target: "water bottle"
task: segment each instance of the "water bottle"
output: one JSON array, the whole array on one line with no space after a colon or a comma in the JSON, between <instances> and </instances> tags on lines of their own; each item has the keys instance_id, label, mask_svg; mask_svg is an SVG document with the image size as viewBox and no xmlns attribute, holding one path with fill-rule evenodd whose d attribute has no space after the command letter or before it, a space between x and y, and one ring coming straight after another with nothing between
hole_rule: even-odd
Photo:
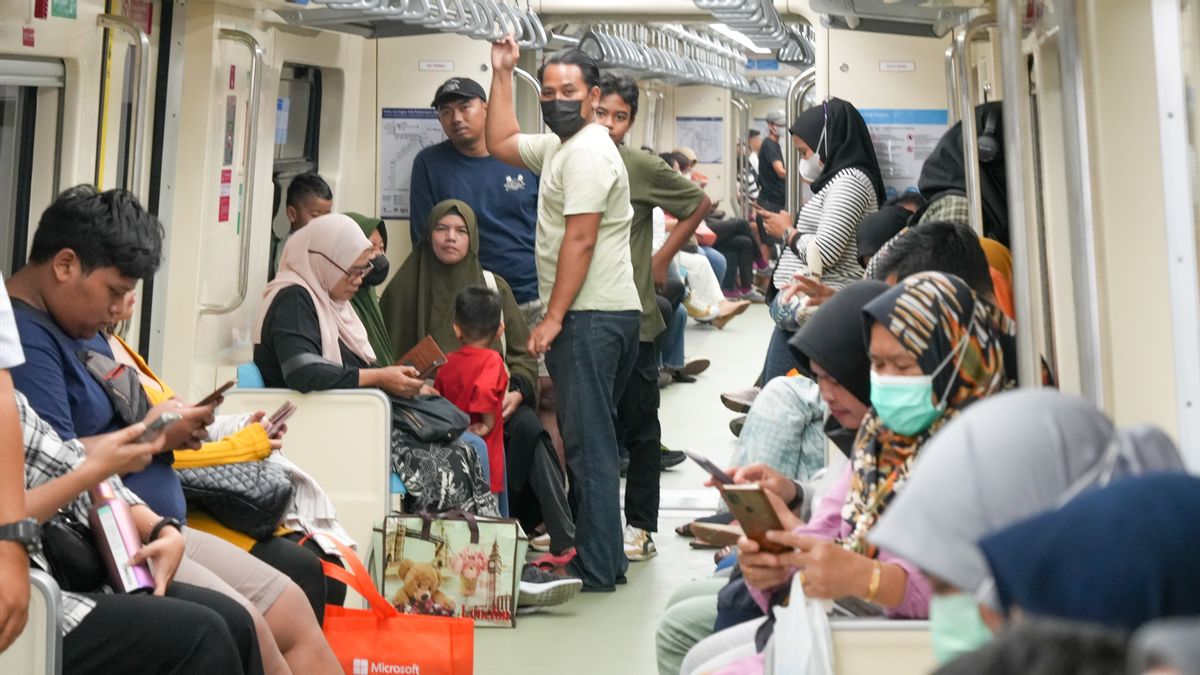
<instances>
[{"instance_id":1,"label":"water bottle","mask_svg":"<svg viewBox=\"0 0 1200 675\"><path fill-rule=\"evenodd\" d=\"M106 479L91 490L92 506L89 512L89 522L97 544L97 548L107 567L111 583L116 592L131 593L154 592L155 582L147 563L130 565L128 560L139 551L142 545L128 504L116 494L111 485Z\"/></svg>"}]
</instances>

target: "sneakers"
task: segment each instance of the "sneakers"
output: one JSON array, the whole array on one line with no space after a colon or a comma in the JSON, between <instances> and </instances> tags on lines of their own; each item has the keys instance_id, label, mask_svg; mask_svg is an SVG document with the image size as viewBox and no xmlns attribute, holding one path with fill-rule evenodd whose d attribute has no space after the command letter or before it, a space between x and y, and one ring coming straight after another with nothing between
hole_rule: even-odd
<instances>
[{"instance_id":1,"label":"sneakers","mask_svg":"<svg viewBox=\"0 0 1200 675\"><path fill-rule=\"evenodd\" d=\"M743 293L740 298L740 299L748 301L752 303L764 304L766 301L765 295L761 291L756 288L751 288Z\"/></svg>"},{"instance_id":2,"label":"sneakers","mask_svg":"<svg viewBox=\"0 0 1200 675\"><path fill-rule=\"evenodd\" d=\"M694 319L704 322L713 320L719 317L720 312L719 308L701 303L694 294L690 294L684 298L683 303L688 315Z\"/></svg>"},{"instance_id":3,"label":"sneakers","mask_svg":"<svg viewBox=\"0 0 1200 675\"><path fill-rule=\"evenodd\" d=\"M737 391L725 393L721 395L721 402L730 410L739 413L747 413L761 390L760 387L756 386Z\"/></svg>"},{"instance_id":4,"label":"sneakers","mask_svg":"<svg viewBox=\"0 0 1200 675\"><path fill-rule=\"evenodd\" d=\"M576 557L577 553L576 548L572 547L557 555L548 552L530 561L530 564L547 571L552 571L556 568L566 566Z\"/></svg>"},{"instance_id":5,"label":"sneakers","mask_svg":"<svg viewBox=\"0 0 1200 675\"><path fill-rule=\"evenodd\" d=\"M542 552L548 552L550 549L551 539L549 533L536 536L530 539L529 544L529 548L535 551Z\"/></svg>"},{"instance_id":6,"label":"sneakers","mask_svg":"<svg viewBox=\"0 0 1200 675\"><path fill-rule=\"evenodd\" d=\"M657 385L659 389L663 389L675 382L674 373L674 369L665 366L660 369L658 377Z\"/></svg>"},{"instance_id":7,"label":"sneakers","mask_svg":"<svg viewBox=\"0 0 1200 675\"><path fill-rule=\"evenodd\" d=\"M730 431L732 432L735 437L739 437L746 421L747 417L746 415L742 415L731 420L729 424Z\"/></svg>"},{"instance_id":8,"label":"sneakers","mask_svg":"<svg viewBox=\"0 0 1200 675\"><path fill-rule=\"evenodd\" d=\"M626 526L624 537L624 547L625 553L629 560L634 562L647 560L657 554L656 548L650 533L645 530L631 526Z\"/></svg>"},{"instance_id":9,"label":"sneakers","mask_svg":"<svg viewBox=\"0 0 1200 675\"><path fill-rule=\"evenodd\" d=\"M662 445L661 469L664 470L678 465L686 461L687 457L683 451L671 450Z\"/></svg>"},{"instance_id":10,"label":"sneakers","mask_svg":"<svg viewBox=\"0 0 1200 675\"><path fill-rule=\"evenodd\" d=\"M565 576L561 576L541 570L534 565L526 564L522 570L519 587L518 606L537 607L544 607L560 605L569 601L580 591L583 585L582 579Z\"/></svg>"}]
</instances>

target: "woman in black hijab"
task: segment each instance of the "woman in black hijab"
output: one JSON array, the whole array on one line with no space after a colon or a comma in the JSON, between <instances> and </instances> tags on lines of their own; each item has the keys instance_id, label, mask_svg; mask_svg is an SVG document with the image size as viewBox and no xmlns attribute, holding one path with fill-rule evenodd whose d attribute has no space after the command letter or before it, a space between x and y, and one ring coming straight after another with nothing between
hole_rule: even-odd
<instances>
[{"instance_id":1,"label":"woman in black hijab","mask_svg":"<svg viewBox=\"0 0 1200 675\"><path fill-rule=\"evenodd\" d=\"M931 203L920 218L920 222L948 221L969 225L966 192L965 164L962 142L962 125L959 121L945 133L923 165L918 185L921 194ZM980 176L984 235L1009 247L1009 235L1002 113L1002 103L990 101L975 108L976 128L979 136Z\"/></svg>"}]
</instances>

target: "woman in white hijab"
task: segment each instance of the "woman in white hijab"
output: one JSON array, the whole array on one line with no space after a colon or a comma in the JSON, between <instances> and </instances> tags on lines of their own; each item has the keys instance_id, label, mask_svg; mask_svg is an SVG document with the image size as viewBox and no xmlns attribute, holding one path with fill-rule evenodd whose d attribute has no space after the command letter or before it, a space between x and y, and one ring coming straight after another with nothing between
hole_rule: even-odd
<instances>
[{"instance_id":1,"label":"woman in white hijab","mask_svg":"<svg viewBox=\"0 0 1200 675\"><path fill-rule=\"evenodd\" d=\"M1183 470L1183 463L1173 443L1161 431L1150 427L1116 429L1103 413L1084 400L1049 389L1013 391L986 399L970 408L931 439L905 488L867 536L872 543L919 566L934 583L935 595L929 606L935 655L943 662L988 643L1000 622L999 603L992 586L989 568L977 542L982 538L1030 516L1055 508L1089 487L1105 485L1115 478L1152 471Z\"/></svg>"}]
</instances>

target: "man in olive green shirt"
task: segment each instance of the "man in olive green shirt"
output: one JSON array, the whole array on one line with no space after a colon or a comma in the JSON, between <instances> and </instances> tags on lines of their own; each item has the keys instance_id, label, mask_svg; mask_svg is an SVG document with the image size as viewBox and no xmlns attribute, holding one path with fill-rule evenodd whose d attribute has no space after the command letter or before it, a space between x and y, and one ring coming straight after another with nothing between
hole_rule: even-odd
<instances>
[{"instance_id":1,"label":"man in olive green shirt","mask_svg":"<svg viewBox=\"0 0 1200 675\"><path fill-rule=\"evenodd\" d=\"M656 531L659 505L661 460L661 428L658 416L658 356L654 341L666 327L657 302L655 287L665 283L668 265L711 209L711 201L703 191L657 156L624 145L623 140L636 118L639 92L637 82L630 77L606 74L600 79L600 98L595 120L608 129L611 140L617 144L628 174L633 215L629 238L629 253L641 308L638 354L634 372L628 380L618 403L618 433L629 453L630 461L627 477L625 499L626 528L624 533L625 553L633 561L648 559L657 553L651 533ZM658 253L653 252L653 210L656 206L678 218L678 223Z\"/></svg>"}]
</instances>

